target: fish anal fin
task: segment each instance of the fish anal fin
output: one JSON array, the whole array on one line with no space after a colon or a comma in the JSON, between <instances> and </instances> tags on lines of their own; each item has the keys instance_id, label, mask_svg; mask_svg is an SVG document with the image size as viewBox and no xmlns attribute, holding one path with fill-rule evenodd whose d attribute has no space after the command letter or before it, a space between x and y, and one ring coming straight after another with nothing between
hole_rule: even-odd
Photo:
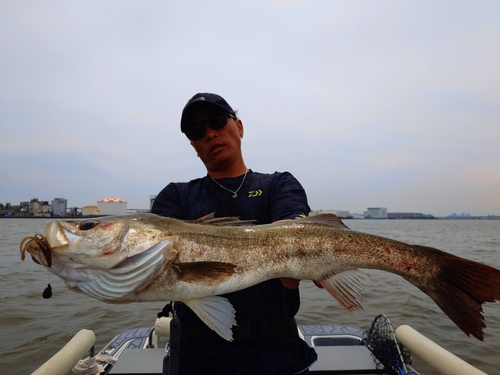
<instances>
[{"instance_id":1,"label":"fish anal fin","mask_svg":"<svg viewBox=\"0 0 500 375\"><path fill-rule=\"evenodd\" d=\"M355 310L363 310L361 303L362 301L362 293L367 283L371 281L367 275L356 269L354 270L349 270L335 274L325 279L317 281L338 303L351 312Z\"/></svg>"},{"instance_id":2,"label":"fish anal fin","mask_svg":"<svg viewBox=\"0 0 500 375\"><path fill-rule=\"evenodd\" d=\"M230 263L216 262L192 262L190 263L173 263L171 266L180 280L189 283L200 284L209 286L219 284L225 282L234 274L236 266Z\"/></svg>"},{"instance_id":3,"label":"fish anal fin","mask_svg":"<svg viewBox=\"0 0 500 375\"><path fill-rule=\"evenodd\" d=\"M217 296L212 296L204 298L187 300L183 301L187 306L191 308L196 315L211 329L215 331L220 336L226 340L233 341L232 332L232 327L237 325L235 318L235 311L231 303L225 298Z\"/></svg>"}]
</instances>

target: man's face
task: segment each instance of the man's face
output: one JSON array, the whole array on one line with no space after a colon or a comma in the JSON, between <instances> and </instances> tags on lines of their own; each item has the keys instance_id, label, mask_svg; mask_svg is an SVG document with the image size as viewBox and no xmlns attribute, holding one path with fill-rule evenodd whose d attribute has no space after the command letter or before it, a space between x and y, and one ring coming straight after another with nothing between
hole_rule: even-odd
<instances>
[{"instance_id":1,"label":"man's face","mask_svg":"<svg viewBox=\"0 0 500 375\"><path fill-rule=\"evenodd\" d=\"M243 134L243 126L241 121L227 117L227 125L220 129L214 130L207 126L205 134L202 138L191 142L198 155L209 171L220 171L231 166L231 164L241 158L241 138ZM192 124L202 121L219 112L216 108L210 107L201 107L190 116L189 121Z\"/></svg>"}]
</instances>

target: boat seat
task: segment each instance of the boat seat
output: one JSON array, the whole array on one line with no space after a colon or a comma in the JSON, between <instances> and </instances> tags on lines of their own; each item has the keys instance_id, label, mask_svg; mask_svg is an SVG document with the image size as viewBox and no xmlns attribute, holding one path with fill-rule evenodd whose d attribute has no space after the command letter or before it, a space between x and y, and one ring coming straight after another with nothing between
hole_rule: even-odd
<instances>
[{"instance_id":1,"label":"boat seat","mask_svg":"<svg viewBox=\"0 0 500 375\"><path fill-rule=\"evenodd\" d=\"M165 357L166 353L164 348L152 348L148 349L136 348L126 348L120 356L120 358L109 372L110 375L142 374L151 375L162 375L163 367L163 358Z\"/></svg>"},{"instance_id":2,"label":"boat seat","mask_svg":"<svg viewBox=\"0 0 500 375\"><path fill-rule=\"evenodd\" d=\"M318 361L309 369L312 374L332 375L349 374L382 374L387 373L382 369L378 369L371 353L364 345L349 345L347 346L315 346L314 348L318 355Z\"/></svg>"}]
</instances>

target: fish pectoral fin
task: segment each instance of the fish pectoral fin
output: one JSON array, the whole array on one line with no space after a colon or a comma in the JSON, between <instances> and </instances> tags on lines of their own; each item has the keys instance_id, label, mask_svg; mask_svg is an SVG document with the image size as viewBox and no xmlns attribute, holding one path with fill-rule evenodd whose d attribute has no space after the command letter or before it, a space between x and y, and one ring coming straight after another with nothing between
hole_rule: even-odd
<instances>
[{"instance_id":1,"label":"fish pectoral fin","mask_svg":"<svg viewBox=\"0 0 500 375\"><path fill-rule=\"evenodd\" d=\"M187 300L183 301L186 305L192 309L195 313L208 327L216 332L220 336L226 340L233 341L232 332L232 327L236 325L235 314L235 310L230 302L225 298L217 296L212 296L204 298Z\"/></svg>"},{"instance_id":2,"label":"fish pectoral fin","mask_svg":"<svg viewBox=\"0 0 500 375\"><path fill-rule=\"evenodd\" d=\"M234 274L236 266L230 263L216 262L193 262L189 263L173 263L171 266L179 279L180 280L189 283L207 285L207 286L220 284L226 281Z\"/></svg>"},{"instance_id":3,"label":"fish pectoral fin","mask_svg":"<svg viewBox=\"0 0 500 375\"><path fill-rule=\"evenodd\" d=\"M371 281L368 276L359 270L355 269L356 270L350 270L335 274L325 279L318 281L328 293L344 307L351 312L354 310L363 310L361 303L362 301L362 293L367 283Z\"/></svg>"}]
</instances>

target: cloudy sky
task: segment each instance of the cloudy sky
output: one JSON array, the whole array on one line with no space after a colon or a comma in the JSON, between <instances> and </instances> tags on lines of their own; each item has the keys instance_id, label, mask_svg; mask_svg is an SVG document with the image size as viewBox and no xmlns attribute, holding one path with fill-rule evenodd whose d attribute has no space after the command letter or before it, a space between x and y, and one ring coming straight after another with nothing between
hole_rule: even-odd
<instances>
[{"instance_id":1,"label":"cloudy sky","mask_svg":"<svg viewBox=\"0 0 500 375\"><path fill-rule=\"evenodd\" d=\"M89 205L112 195L127 200L129 208L148 208L150 195L157 194L169 181L187 181L207 173L187 140L179 131L180 112L188 99L197 92L218 92L238 111L245 127L243 150L247 167L259 172L291 171L307 190L311 209L339 209L361 214L368 207L387 207L389 212L421 212L443 216L453 213L500 214L500 2L495 0L411 1L258 1L35 1L1 1L0 6L0 202L16 204L34 198L51 201L55 197L67 198L69 207Z\"/></svg>"}]
</instances>

